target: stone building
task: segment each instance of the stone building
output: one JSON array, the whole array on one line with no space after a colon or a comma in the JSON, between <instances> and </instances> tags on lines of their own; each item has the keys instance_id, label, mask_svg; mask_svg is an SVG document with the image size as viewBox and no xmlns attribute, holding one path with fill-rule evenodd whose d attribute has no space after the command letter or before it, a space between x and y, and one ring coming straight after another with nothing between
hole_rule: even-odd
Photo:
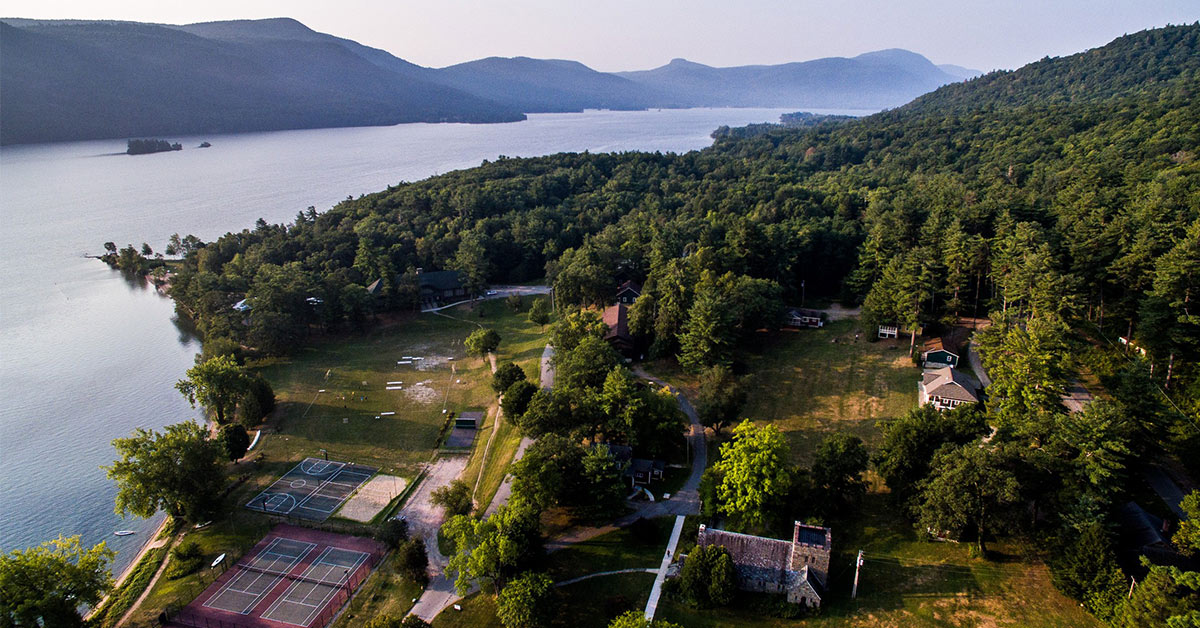
<instances>
[{"instance_id":1,"label":"stone building","mask_svg":"<svg viewBox=\"0 0 1200 628\"><path fill-rule=\"evenodd\" d=\"M831 529L795 522L792 541L788 541L707 528L701 524L697 542L699 546L721 545L729 552L735 567L739 588L749 591L786 594L788 602L819 608L824 594L831 552Z\"/></svg>"}]
</instances>

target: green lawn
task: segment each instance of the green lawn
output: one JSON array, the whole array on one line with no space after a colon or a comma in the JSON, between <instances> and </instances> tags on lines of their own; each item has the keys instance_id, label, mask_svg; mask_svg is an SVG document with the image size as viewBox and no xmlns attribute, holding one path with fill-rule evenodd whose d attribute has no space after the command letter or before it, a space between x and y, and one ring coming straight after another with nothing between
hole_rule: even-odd
<instances>
[{"instance_id":1,"label":"green lawn","mask_svg":"<svg viewBox=\"0 0 1200 628\"><path fill-rule=\"evenodd\" d=\"M672 516L648 520L648 524L638 530L627 527L604 534L547 555L544 570L557 582L593 573L631 568L657 568L661 561L674 521Z\"/></svg>"},{"instance_id":2,"label":"green lawn","mask_svg":"<svg viewBox=\"0 0 1200 628\"><path fill-rule=\"evenodd\" d=\"M598 577L556 589L556 616L551 625L560 628L605 628L614 617L630 610L643 610L655 577L648 573L632 573ZM495 598L489 594L477 593L461 601L461 612L449 607L436 617L432 623L435 628L503 628L496 616Z\"/></svg>"},{"instance_id":3,"label":"green lawn","mask_svg":"<svg viewBox=\"0 0 1200 628\"><path fill-rule=\"evenodd\" d=\"M638 534L628 528L617 530L574 545L569 548L548 554L540 569L549 574L554 581L561 582L587 574L638 567L656 568L660 562L674 521L671 516L652 520ZM641 610L644 606L655 576L646 572L601 576L558 588L559 600L555 625L572 628L605 627L613 617L631 609ZM475 594L461 601L462 611L447 608L433 622L434 627L467 626L501 626L495 616L495 603L491 595Z\"/></svg>"},{"instance_id":4,"label":"green lawn","mask_svg":"<svg viewBox=\"0 0 1200 628\"><path fill-rule=\"evenodd\" d=\"M360 626L376 617L386 615L401 618L405 616L413 605L412 601L421 595L422 587L397 573L390 557L367 579L355 597L332 624L333 628L348 628Z\"/></svg>"},{"instance_id":5,"label":"green lawn","mask_svg":"<svg viewBox=\"0 0 1200 628\"><path fill-rule=\"evenodd\" d=\"M817 445L828 433L848 431L860 437L872 448L878 443L880 432L876 425L877 420L898 417L916 405L920 371L907 356L908 339L870 342L856 319L831 323L820 329L764 335L751 344L747 367L751 375L749 397L744 415L754 420L772 422L784 432L791 446L794 462L806 465Z\"/></svg>"}]
</instances>

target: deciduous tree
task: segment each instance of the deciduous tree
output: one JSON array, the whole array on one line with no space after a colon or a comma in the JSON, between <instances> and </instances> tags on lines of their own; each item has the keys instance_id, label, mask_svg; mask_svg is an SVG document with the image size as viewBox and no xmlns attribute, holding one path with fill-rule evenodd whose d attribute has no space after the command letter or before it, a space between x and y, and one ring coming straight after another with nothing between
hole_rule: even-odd
<instances>
[{"instance_id":1,"label":"deciduous tree","mask_svg":"<svg viewBox=\"0 0 1200 628\"><path fill-rule=\"evenodd\" d=\"M495 330L483 328L474 330L465 340L464 344L469 352L473 355L482 357L497 350L501 340L500 336Z\"/></svg>"},{"instance_id":2,"label":"deciduous tree","mask_svg":"<svg viewBox=\"0 0 1200 628\"><path fill-rule=\"evenodd\" d=\"M194 407L198 402L213 411L219 424L224 424L232 415L238 401L248 390L251 380L243 367L239 366L232 357L223 355L215 357L191 368L186 373L186 378L178 381L176 387Z\"/></svg>"},{"instance_id":3,"label":"deciduous tree","mask_svg":"<svg viewBox=\"0 0 1200 628\"><path fill-rule=\"evenodd\" d=\"M113 443L119 457L111 466L105 468L109 478L116 482L118 490L115 500L115 511L121 514L131 513L148 519L161 509L170 515L193 523L203 520L215 511L225 484L223 450L219 444L209 439L207 430L192 421L167 426L162 433L138 427L132 437L115 439Z\"/></svg>"},{"instance_id":4,"label":"deciduous tree","mask_svg":"<svg viewBox=\"0 0 1200 628\"><path fill-rule=\"evenodd\" d=\"M774 425L756 426L747 419L733 429L733 440L720 447L721 458L712 466L721 477L721 483L716 487L720 511L751 527L766 525L776 514L782 498L787 494L790 487L791 474L788 465L788 446L779 430Z\"/></svg>"},{"instance_id":5,"label":"deciduous tree","mask_svg":"<svg viewBox=\"0 0 1200 628\"><path fill-rule=\"evenodd\" d=\"M527 572L513 579L500 592L497 599L497 616L506 628L540 628L549 624L553 614L553 582L548 575L538 572Z\"/></svg>"},{"instance_id":6,"label":"deciduous tree","mask_svg":"<svg viewBox=\"0 0 1200 628\"><path fill-rule=\"evenodd\" d=\"M970 529L975 533L977 547L981 555L986 552L986 535L999 531L1011 515L1011 510L1020 500L1020 487L1012 472L1004 466L995 450L974 444L969 444L957 447L943 447L933 459L931 475L920 484L921 498L919 509L920 527L934 532Z\"/></svg>"},{"instance_id":7,"label":"deciduous tree","mask_svg":"<svg viewBox=\"0 0 1200 628\"><path fill-rule=\"evenodd\" d=\"M116 554L102 543L86 550L81 544L79 536L63 537L23 550L15 550L0 556L0 624L13 627L81 627L85 625L79 610L86 605L96 605L111 585L110 565Z\"/></svg>"}]
</instances>

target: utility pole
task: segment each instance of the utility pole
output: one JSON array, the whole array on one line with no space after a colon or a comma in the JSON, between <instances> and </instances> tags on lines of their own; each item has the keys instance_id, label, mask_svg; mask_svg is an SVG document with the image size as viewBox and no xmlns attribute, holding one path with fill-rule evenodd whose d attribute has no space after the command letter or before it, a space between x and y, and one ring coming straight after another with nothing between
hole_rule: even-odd
<instances>
[{"instance_id":1,"label":"utility pole","mask_svg":"<svg viewBox=\"0 0 1200 628\"><path fill-rule=\"evenodd\" d=\"M852 599L856 598L859 579L859 575L860 569L864 562L863 555L863 550L860 549L857 556L856 565L855 576L852 591Z\"/></svg>"},{"instance_id":2,"label":"utility pole","mask_svg":"<svg viewBox=\"0 0 1200 628\"><path fill-rule=\"evenodd\" d=\"M804 307L805 303L805 280L802 279L801 283L802 293L801 307Z\"/></svg>"}]
</instances>

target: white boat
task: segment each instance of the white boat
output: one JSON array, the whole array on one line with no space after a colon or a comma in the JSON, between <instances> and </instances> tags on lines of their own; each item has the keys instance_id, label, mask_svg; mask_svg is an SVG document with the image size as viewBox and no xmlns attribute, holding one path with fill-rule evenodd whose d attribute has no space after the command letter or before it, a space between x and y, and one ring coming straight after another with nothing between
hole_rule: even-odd
<instances>
[{"instance_id":1,"label":"white boat","mask_svg":"<svg viewBox=\"0 0 1200 628\"><path fill-rule=\"evenodd\" d=\"M114 532L114 535L119 536L127 536L135 534L136 532L132 530L120 530Z\"/></svg>"}]
</instances>

